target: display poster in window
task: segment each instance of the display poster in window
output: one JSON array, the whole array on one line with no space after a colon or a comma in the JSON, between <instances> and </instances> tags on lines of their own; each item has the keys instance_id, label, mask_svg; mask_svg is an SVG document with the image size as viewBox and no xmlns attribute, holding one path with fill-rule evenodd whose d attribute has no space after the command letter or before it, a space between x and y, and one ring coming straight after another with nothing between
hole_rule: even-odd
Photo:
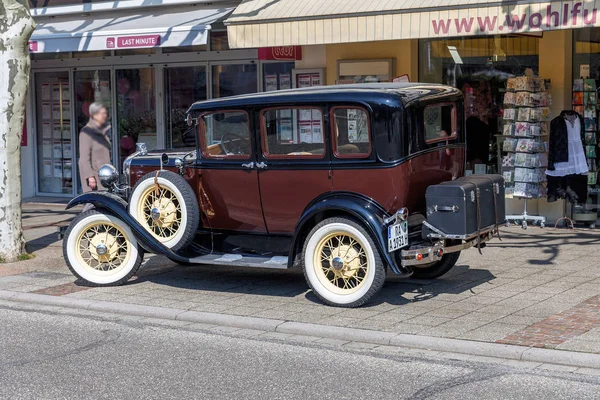
<instances>
[{"instance_id":1,"label":"display poster in window","mask_svg":"<svg viewBox=\"0 0 600 400\"><path fill-rule=\"evenodd\" d=\"M53 176L52 171L53 166L52 165L52 160L46 159L44 159L43 162L43 171L44 177L46 177L50 178Z\"/></svg>"},{"instance_id":2,"label":"display poster in window","mask_svg":"<svg viewBox=\"0 0 600 400\"><path fill-rule=\"evenodd\" d=\"M57 140L61 139L62 135L60 124L56 123L52 125L52 138L56 140Z\"/></svg>"},{"instance_id":3,"label":"display poster in window","mask_svg":"<svg viewBox=\"0 0 600 400\"><path fill-rule=\"evenodd\" d=\"M291 118L285 118L280 120L280 141L287 141L291 142L293 141L293 137L292 122Z\"/></svg>"},{"instance_id":4,"label":"display poster in window","mask_svg":"<svg viewBox=\"0 0 600 400\"><path fill-rule=\"evenodd\" d=\"M53 158L63 158L62 145L60 141L54 141L53 144Z\"/></svg>"},{"instance_id":5,"label":"display poster in window","mask_svg":"<svg viewBox=\"0 0 600 400\"><path fill-rule=\"evenodd\" d=\"M312 143L312 123L310 122L300 122L299 124L300 142L303 143Z\"/></svg>"},{"instance_id":6,"label":"display poster in window","mask_svg":"<svg viewBox=\"0 0 600 400\"><path fill-rule=\"evenodd\" d=\"M51 104L49 103L42 103L42 118L45 119L51 119L52 117L52 111Z\"/></svg>"},{"instance_id":7,"label":"display poster in window","mask_svg":"<svg viewBox=\"0 0 600 400\"><path fill-rule=\"evenodd\" d=\"M299 112L299 120L302 121L312 121L312 110L310 109L300 109Z\"/></svg>"},{"instance_id":8,"label":"display poster in window","mask_svg":"<svg viewBox=\"0 0 600 400\"><path fill-rule=\"evenodd\" d=\"M53 104L52 107L52 119L56 120L60 120L61 118L61 109L60 104Z\"/></svg>"},{"instance_id":9,"label":"display poster in window","mask_svg":"<svg viewBox=\"0 0 600 400\"><path fill-rule=\"evenodd\" d=\"M72 162L70 161L65 161L63 164L63 177L66 179L71 179L72 177Z\"/></svg>"},{"instance_id":10,"label":"display poster in window","mask_svg":"<svg viewBox=\"0 0 600 400\"><path fill-rule=\"evenodd\" d=\"M310 87L311 85L311 75L309 74L299 74L301 75L297 75L297 87L299 88Z\"/></svg>"},{"instance_id":11,"label":"display poster in window","mask_svg":"<svg viewBox=\"0 0 600 400\"><path fill-rule=\"evenodd\" d=\"M279 77L279 88L282 90L291 88L291 76L288 72L288 74L280 74Z\"/></svg>"},{"instance_id":12,"label":"display poster in window","mask_svg":"<svg viewBox=\"0 0 600 400\"><path fill-rule=\"evenodd\" d=\"M70 97L70 88L68 83L63 83L62 85L61 83L62 93L62 100L68 100Z\"/></svg>"},{"instance_id":13,"label":"display poster in window","mask_svg":"<svg viewBox=\"0 0 600 400\"><path fill-rule=\"evenodd\" d=\"M58 160L53 162L53 173L55 178L61 178L63 177L62 170L63 172L62 165L62 161Z\"/></svg>"},{"instance_id":14,"label":"display poster in window","mask_svg":"<svg viewBox=\"0 0 600 400\"><path fill-rule=\"evenodd\" d=\"M312 139L313 143L323 143L323 139L321 121L313 121L312 124Z\"/></svg>"},{"instance_id":15,"label":"display poster in window","mask_svg":"<svg viewBox=\"0 0 600 400\"><path fill-rule=\"evenodd\" d=\"M319 86L321 85L321 81L320 76L319 74L311 74L311 86Z\"/></svg>"},{"instance_id":16,"label":"display poster in window","mask_svg":"<svg viewBox=\"0 0 600 400\"><path fill-rule=\"evenodd\" d=\"M60 101L61 97L61 88L59 84L53 84L52 87L52 100L56 101Z\"/></svg>"},{"instance_id":17,"label":"display poster in window","mask_svg":"<svg viewBox=\"0 0 600 400\"><path fill-rule=\"evenodd\" d=\"M43 101L47 101L51 100L51 89L50 84L42 84L41 87L41 93L42 99Z\"/></svg>"},{"instance_id":18,"label":"display poster in window","mask_svg":"<svg viewBox=\"0 0 600 400\"><path fill-rule=\"evenodd\" d=\"M51 140L43 140L43 146L42 144L43 152L43 157L46 158L51 158L52 156L52 144Z\"/></svg>"},{"instance_id":19,"label":"display poster in window","mask_svg":"<svg viewBox=\"0 0 600 400\"><path fill-rule=\"evenodd\" d=\"M51 123L47 122L44 122L42 125L42 135L44 139L50 139L52 136L52 127Z\"/></svg>"},{"instance_id":20,"label":"display poster in window","mask_svg":"<svg viewBox=\"0 0 600 400\"><path fill-rule=\"evenodd\" d=\"M358 135L357 122L355 119L351 120L349 119L347 123L348 125L348 139L350 143L358 142Z\"/></svg>"},{"instance_id":21,"label":"display poster in window","mask_svg":"<svg viewBox=\"0 0 600 400\"><path fill-rule=\"evenodd\" d=\"M63 124L62 133L62 139L65 140L69 140L71 137L70 127L70 123L65 123Z\"/></svg>"},{"instance_id":22,"label":"display poster in window","mask_svg":"<svg viewBox=\"0 0 600 400\"><path fill-rule=\"evenodd\" d=\"M71 141L67 141L63 142L63 158L72 158L73 153L72 152L72 146Z\"/></svg>"},{"instance_id":23,"label":"display poster in window","mask_svg":"<svg viewBox=\"0 0 600 400\"><path fill-rule=\"evenodd\" d=\"M265 91L273 91L277 90L277 75L275 74L270 74L265 76Z\"/></svg>"},{"instance_id":24,"label":"display poster in window","mask_svg":"<svg viewBox=\"0 0 600 400\"><path fill-rule=\"evenodd\" d=\"M313 109L312 112L312 116L311 114L312 121L319 121L322 119L322 115L321 111L317 109Z\"/></svg>"},{"instance_id":25,"label":"display poster in window","mask_svg":"<svg viewBox=\"0 0 600 400\"><path fill-rule=\"evenodd\" d=\"M62 119L65 120L69 120L70 118L70 102L68 101L63 101L62 114Z\"/></svg>"}]
</instances>

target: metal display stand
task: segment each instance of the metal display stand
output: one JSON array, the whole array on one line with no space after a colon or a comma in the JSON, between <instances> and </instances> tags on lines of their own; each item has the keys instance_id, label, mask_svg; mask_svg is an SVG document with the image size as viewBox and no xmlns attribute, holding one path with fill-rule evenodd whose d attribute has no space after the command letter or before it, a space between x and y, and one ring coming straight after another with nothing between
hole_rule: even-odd
<instances>
[{"instance_id":1,"label":"metal display stand","mask_svg":"<svg viewBox=\"0 0 600 400\"><path fill-rule=\"evenodd\" d=\"M538 225L544 229L546 221L546 217L542 216L530 215L527 214L527 203L528 199L524 197L524 209L523 214L519 215L506 215L506 225L510 226L511 222L509 221L513 221L517 225L521 225L522 229L527 229L527 221L532 221L533 225Z\"/></svg>"}]
</instances>

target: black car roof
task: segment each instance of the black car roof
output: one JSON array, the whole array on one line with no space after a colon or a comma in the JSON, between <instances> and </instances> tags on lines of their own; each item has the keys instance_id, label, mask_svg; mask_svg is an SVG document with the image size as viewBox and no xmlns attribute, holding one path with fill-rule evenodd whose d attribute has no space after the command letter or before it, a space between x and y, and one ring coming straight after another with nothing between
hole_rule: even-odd
<instances>
[{"instance_id":1,"label":"black car roof","mask_svg":"<svg viewBox=\"0 0 600 400\"><path fill-rule=\"evenodd\" d=\"M256 105L278 105L282 103L337 102L380 104L390 106L390 102L395 103L399 106L406 106L414 102L430 100L450 100L461 96L461 92L453 87L444 85L423 83L366 83L357 84L322 86L255 93L208 100L196 102L189 108L188 112L211 110L221 108L229 108L244 107Z\"/></svg>"}]
</instances>

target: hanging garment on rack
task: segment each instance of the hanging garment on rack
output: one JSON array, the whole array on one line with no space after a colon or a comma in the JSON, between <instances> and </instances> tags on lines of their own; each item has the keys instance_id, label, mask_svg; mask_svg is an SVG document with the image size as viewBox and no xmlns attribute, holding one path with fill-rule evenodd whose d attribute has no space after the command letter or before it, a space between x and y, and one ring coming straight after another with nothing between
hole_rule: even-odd
<instances>
[{"instance_id":1,"label":"hanging garment on rack","mask_svg":"<svg viewBox=\"0 0 600 400\"><path fill-rule=\"evenodd\" d=\"M570 174L572 175L560 176L561 177L548 176L547 197L547 202L554 202L560 199L565 199L573 204L585 202L587 195L588 186L587 183L587 174Z\"/></svg>"},{"instance_id":2,"label":"hanging garment on rack","mask_svg":"<svg viewBox=\"0 0 600 400\"><path fill-rule=\"evenodd\" d=\"M589 171L583 147L584 133L585 131L583 119L580 115L571 110L563 110L560 115L551 121L548 162L548 168L545 175L559 177L574 174L583 174Z\"/></svg>"}]
</instances>

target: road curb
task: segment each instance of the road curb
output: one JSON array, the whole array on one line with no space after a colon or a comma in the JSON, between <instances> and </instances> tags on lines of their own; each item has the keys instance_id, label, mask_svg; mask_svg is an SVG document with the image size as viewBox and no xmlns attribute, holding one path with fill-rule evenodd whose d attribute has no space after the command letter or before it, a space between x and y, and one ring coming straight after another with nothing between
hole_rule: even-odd
<instances>
[{"instance_id":1,"label":"road curb","mask_svg":"<svg viewBox=\"0 0 600 400\"><path fill-rule=\"evenodd\" d=\"M0 290L0 300L18 303L25 303L104 312L158 319L190 322L209 325L216 325L242 329L248 329L342 340L426 350L514 360L563 365L576 367L600 369L600 354L594 354L562 350L539 348L455 339L393 333L361 329L313 324L263 318L241 316L149 306L55 296Z\"/></svg>"}]
</instances>

